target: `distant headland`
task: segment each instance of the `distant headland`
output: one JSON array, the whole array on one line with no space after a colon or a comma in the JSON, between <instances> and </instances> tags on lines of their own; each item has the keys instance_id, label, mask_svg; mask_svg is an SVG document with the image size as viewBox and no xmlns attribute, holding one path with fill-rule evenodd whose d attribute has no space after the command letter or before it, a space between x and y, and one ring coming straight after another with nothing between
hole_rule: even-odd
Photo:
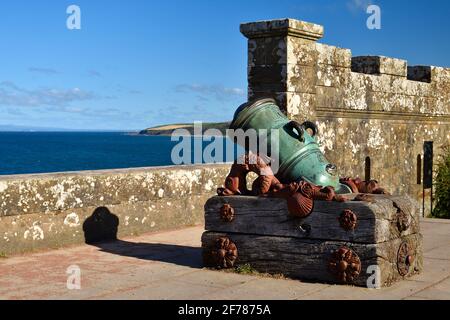
<instances>
[{"instance_id":1,"label":"distant headland","mask_svg":"<svg viewBox=\"0 0 450 320\"><path fill-rule=\"evenodd\" d=\"M157 136L169 136L176 130L181 129L188 130L189 134L194 135L194 123L188 124L171 124L158 126L145 129L139 132L140 135ZM220 131L224 136L227 128L228 130L230 123L228 122L220 122L218 123L202 123L202 134L204 134L206 130L212 129L216 129Z\"/></svg>"}]
</instances>

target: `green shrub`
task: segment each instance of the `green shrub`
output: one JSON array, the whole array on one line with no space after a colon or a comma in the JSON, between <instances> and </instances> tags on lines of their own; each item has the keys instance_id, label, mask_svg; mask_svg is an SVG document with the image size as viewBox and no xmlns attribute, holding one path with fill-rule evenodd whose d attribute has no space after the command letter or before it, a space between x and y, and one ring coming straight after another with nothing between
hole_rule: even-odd
<instances>
[{"instance_id":1,"label":"green shrub","mask_svg":"<svg viewBox=\"0 0 450 320\"><path fill-rule=\"evenodd\" d=\"M450 146L446 145L448 146L443 147L443 152L438 161L437 166L437 173L435 183L435 191L436 205L433 211L433 216L439 218L445 218L450 219Z\"/></svg>"}]
</instances>

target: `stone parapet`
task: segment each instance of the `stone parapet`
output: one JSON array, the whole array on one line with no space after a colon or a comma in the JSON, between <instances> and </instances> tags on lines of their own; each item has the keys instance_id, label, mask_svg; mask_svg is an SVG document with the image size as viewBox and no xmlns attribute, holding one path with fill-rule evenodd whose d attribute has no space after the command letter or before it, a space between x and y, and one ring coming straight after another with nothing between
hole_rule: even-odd
<instances>
[{"instance_id":1,"label":"stone parapet","mask_svg":"<svg viewBox=\"0 0 450 320\"><path fill-rule=\"evenodd\" d=\"M208 198L216 193L217 187L221 186L230 166L226 165L209 165L91 171L71 173L7 176L0 176L0 254L7 255L39 249L51 248L84 242L86 238L85 222L89 219L98 220L97 230L92 232L91 236L100 236L105 228L109 228L108 219L118 220L117 235L123 236L199 224L203 222L203 205Z\"/></svg>"}]
</instances>

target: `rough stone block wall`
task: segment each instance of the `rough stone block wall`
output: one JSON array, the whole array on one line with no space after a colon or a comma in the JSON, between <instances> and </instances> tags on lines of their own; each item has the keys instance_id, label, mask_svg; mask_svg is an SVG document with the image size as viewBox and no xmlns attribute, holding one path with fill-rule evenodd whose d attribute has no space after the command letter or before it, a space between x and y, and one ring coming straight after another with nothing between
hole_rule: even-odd
<instances>
[{"instance_id":1,"label":"rough stone block wall","mask_svg":"<svg viewBox=\"0 0 450 320\"><path fill-rule=\"evenodd\" d=\"M47 248L58 248L66 245L83 243L85 239L86 221L94 218L97 228L91 236L97 237L106 232L105 228L113 228L109 222L118 222L118 237L148 232L194 225L203 223L204 215L204 202L216 193L216 188L221 185L229 169L229 165L203 165L201 166L188 166L81 172L75 173L6 176L0 177L0 256Z\"/></svg>"},{"instance_id":2,"label":"rough stone block wall","mask_svg":"<svg viewBox=\"0 0 450 320\"><path fill-rule=\"evenodd\" d=\"M248 39L248 68L249 100L264 97L274 97L288 117L297 121L311 120L316 122L319 128L319 142L328 159L338 165L342 176L365 177L366 159L370 158L370 177L377 180L393 193L408 193L422 202L422 185L417 184L417 157L423 154L423 141L434 141L436 158L441 146L450 142L450 69L431 66L408 66L407 61L393 58L378 56L353 57L350 50L316 42L323 36L323 27L315 24L288 19L249 23L241 25L241 31Z\"/></svg>"}]
</instances>

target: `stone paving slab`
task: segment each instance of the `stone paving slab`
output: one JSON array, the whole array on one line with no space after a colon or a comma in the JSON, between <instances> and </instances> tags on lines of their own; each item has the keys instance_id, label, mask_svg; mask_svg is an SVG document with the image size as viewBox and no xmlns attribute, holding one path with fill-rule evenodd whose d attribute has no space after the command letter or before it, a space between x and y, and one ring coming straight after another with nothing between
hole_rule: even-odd
<instances>
[{"instance_id":1,"label":"stone paving slab","mask_svg":"<svg viewBox=\"0 0 450 320\"><path fill-rule=\"evenodd\" d=\"M447 277L447 278L438 283L428 287L418 292L415 292L412 298L431 299L443 299L447 300L449 299L450 291L450 277Z\"/></svg>"},{"instance_id":2,"label":"stone paving slab","mask_svg":"<svg viewBox=\"0 0 450 320\"><path fill-rule=\"evenodd\" d=\"M12 257L0 260L0 299L197 299L201 300L212 299L238 300L243 299L323 299L443 299L450 300L450 221L424 219L421 224L424 236L425 254L425 272L391 287L377 290L344 286L313 283L251 275L243 275L227 272L202 269L200 238L204 227L195 227L172 231L149 234L94 246L85 245L57 250ZM68 275L65 270L74 264L81 269L81 290L68 290L66 284Z\"/></svg>"}]
</instances>

